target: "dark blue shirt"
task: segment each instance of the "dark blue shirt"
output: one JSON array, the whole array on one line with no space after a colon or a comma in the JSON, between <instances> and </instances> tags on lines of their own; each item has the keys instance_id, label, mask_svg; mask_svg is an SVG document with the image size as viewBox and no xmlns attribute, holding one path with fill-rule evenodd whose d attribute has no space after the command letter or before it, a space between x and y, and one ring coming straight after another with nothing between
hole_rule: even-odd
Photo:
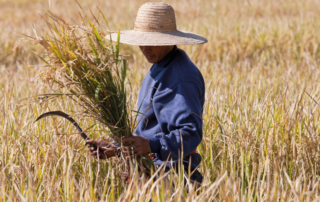
<instances>
[{"instance_id":1,"label":"dark blue shirt","mask_svg":"<svg viewBox=\"0 0 320 202\"><path fill-rule=\"evenodd\" d=\"M202 140L202 127L203 123L202 119L203 107L205 99L205 89L204 80L199 70L192 62L184 51L175 46L173 50L162 59L159 63L153 64L150 70L143 81L139 96L138 107L139 114L138 123L135 133L138 135L149 139L151 152L156 154L154 161L155 165L160 165L169 160L167 166L173 165L177 165L180 155L183 150L183 163L186 169L189 165L189 161L191 161L191 169L197 168L202 160L200 154L190 154L195 150Z\"/></svg>"}]
</instances>

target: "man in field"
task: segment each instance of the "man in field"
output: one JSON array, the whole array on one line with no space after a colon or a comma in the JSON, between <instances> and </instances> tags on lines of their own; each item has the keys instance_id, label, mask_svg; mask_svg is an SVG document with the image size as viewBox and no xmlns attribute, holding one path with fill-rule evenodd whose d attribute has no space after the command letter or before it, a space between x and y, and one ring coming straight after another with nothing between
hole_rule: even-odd
<instances>
[{"instance_id":1,"label":"man in field","mask_svg":"<svg viewBox=\"0 0 320 202\"><path fill-rule=\"evenodd\" d=\"M176 45L189 44L198 44L207 43L206 39L198 35L191 33L179 31L176 28L175 14L173 9L170 5L163 3L146 3L140 7L135 23L134 30L121 31L120 42L132 45L138 45L148 62L153 64L149 72L144 79L142 85L139 96L138 109L140 113L139 122L135 131L135 136L124 139L122 143L132 142L133 149L136 156L142 155L153 154L155 165L162 165L167 162L167 167L176 167L179 163L178 159L183 155L183 163L186 170L190 167L194 173L191 177L192 181L202 182L202 176L197 170L201 161L201 156L195 151L202 139L202 119L203 107L205 99L205 87L203 78L200 72L183 50L179 49ZM86 143L94 144L100 149L97 151L92 147L88 148L90 154L101 159L110 158L117 155L116 150L105 149L116 145L100 140L90 140ZM131 147L124 147L122 152L128 155L131 151ZM112 39L116 40L117 34L112 34Z\"/></svg>"}]
</instances>

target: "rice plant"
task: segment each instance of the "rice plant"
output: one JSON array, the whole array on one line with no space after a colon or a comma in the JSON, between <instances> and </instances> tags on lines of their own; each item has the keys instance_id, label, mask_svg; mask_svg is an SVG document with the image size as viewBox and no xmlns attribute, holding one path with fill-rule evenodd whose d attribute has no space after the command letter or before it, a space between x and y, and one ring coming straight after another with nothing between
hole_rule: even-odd
<instances>
[{"instance_id":1,"label":"rice plant","mask_svg":"<svg viewBox=\"0 0 320 202\"><path fill-rule=\"evenodd\" d=\"M132 124L128 112L125 80L127 75L127 65L125 59L120 58L119 53L119 44L118 42L114 51L112 41L104 40L104 36L109 32L98 31L94 24L86 17L87 22L90 26L86 28L84 19L82 19L83 25L81 26L69 24L48 10L46 14L52 19L53 23L47 21L48 31L45 37L39 37L36 39L45 49L47 54L37 55L44 63L43 67L40 73L41 79L50 85L56 84L58 89L57 93L68 94L72 99L76 99L80 106L84 108L84 113L94 118L109 129L113 138L118 141L121 141L121 137L126 137L131 136L132 130L131 131Z\"/></svg>"}]
</instances>

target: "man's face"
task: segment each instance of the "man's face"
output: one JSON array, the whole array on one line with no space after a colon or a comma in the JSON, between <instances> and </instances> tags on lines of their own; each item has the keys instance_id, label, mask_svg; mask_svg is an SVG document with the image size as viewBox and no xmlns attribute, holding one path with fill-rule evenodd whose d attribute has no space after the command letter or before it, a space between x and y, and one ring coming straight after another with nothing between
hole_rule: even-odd
<instances>
[{"instance_id":1,"label":"man's face","mask_svg":"<svg viewBox=\"0 0 320 202\"><path fill-rule=\"evenodd\" d=\"M145 56L148 61L148 62L153 63L157 63L161 61L173 48L175 46L140 46L139 45L140 49Z\"/></svg>"}]
</instances>

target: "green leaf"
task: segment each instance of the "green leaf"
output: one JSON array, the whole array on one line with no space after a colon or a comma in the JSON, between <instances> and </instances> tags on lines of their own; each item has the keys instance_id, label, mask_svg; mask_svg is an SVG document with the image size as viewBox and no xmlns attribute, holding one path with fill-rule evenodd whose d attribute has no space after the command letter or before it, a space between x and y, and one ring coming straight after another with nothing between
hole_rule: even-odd
<instances>
[{"instance_id":1,"label":"green leaf","mask_svg":"<svg viewBox=\"0 0 320 202\"><path fill-rule=\"evenodd\" d=\"M99 94L101 87L101 85L98 85L95 91L95 98L96 102L100 103L99 102Z\"/></svg>"},{"instance_id":2,"label":"green leaf","mask_svg":"<svg viewBox=\"0 0 320 202\"><path fill-rule=\"evenodd\" d=\"M105 48L103 44L102 41L102 40L98 32L94 26L92 28L92 33L94 34L97 41L97 42L104 52Z\"/></svg>"},{"instance_id":3,"label":"green leaf","mask_svg":"<svg viewBox=\"0 0 320 202\"><path fill-rule=\"evenodd\" d=\"M44 173L46 171L46 167L44 164L42 171L39 182L38 183L36 189L36 191L37 193L42 182Z\"/></svg>"},{"instance_id":4,"label":"green leaf","mask_svg":"<svg viewBox=\"0 0 320 202\"><path fill-rule=\"evenodd\" d=\"M117 64L119 56L120 44L120 30L118 31L117 42L115 55L116 59L115 57L116 62L115 60L116 64Z\"/></svg>"},{"instance_id":5,"label":"green leaf","mask_svg":"<svg viewBox=\"0 0 320 202\"><path fill-rule=\"evenodd\" d=\"M87 34L87 38L89 42L91 48L93 52L96 57L97 63L100 64L101 64L101 61L98 55L97 51L92 42L91 38L89 34Z\"/></svg>"},{"instance_id":6,"label":"green leaf","mask_svg":"<svg viewBox=\"0 0 320 202\"><path fill-rule=\"evenodd\" d=\"M35 52L33 50L32 53L36 55L41 61L48 65L49 63L42 57Z\"/></svg>"}]
</instances>

